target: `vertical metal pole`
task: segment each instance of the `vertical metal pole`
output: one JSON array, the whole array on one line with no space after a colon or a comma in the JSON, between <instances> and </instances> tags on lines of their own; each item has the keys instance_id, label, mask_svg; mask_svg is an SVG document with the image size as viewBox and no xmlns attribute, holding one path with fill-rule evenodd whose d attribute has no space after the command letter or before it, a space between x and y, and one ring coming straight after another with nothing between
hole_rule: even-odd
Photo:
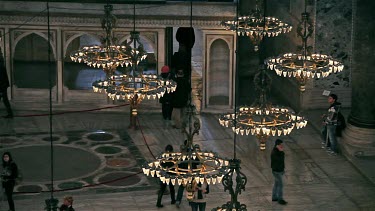
<instances>
[{"instance_id":1,"label":"vertical metal pole","mask_svg":"<svg viewBox=\"0 0 375 211\"><path fill-rule=\"evenodd\" d=\"M54 199L54 152L53 147L52 130L52 80L51 59L51 54L50 35L51 37L50 28L50 20L49 5L49 1L47 1L47 34L48 40L47 38L48 44L48 66L49 88L49 128L50 150L50 174L51 178L50 191L50 199L45 200L46 206L45 210L50 211L57 211L57 207L58 201L57 199Z\"/></svg>"}]
</instances>

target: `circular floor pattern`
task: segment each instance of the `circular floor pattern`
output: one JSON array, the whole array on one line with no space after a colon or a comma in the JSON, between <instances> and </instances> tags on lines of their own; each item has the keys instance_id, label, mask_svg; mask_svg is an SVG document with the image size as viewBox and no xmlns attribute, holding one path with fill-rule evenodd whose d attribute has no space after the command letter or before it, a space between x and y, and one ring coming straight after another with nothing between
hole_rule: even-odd
<instances>
[{"instance_id":1,"label":"circular floor pattern","mask_svg":"<svg viewBox=\"0 0 375 211\"><path fill-rule=\"evenodd\" d=\"M99 183L104 183L106 184L104 185L117 187L122 186L127 186L134 185L140 182L141 180L139 176L135 173L119 172L115 172L113 173L109 173L105 175L100 177L98 180ZM114 181L109 183L106 183L110 181Z\"/></svg>"},{"instance_id":2,"label":"circular floor pattern","mask_svg":"<svg viewBox=\"0 0 375 211\"><path fill-rule=\"evenodd\" d=\"M54 180L66 180L84 176L93 172L99 168L102 160L95 154L85 150L67 146L56 145L53 147L54 157ZM50 145L40 145L38 146L27 146L8 149L6 150L11 152L14 160L22 172L23 178L23 182L50 182ZM3 148L0 152L2 155Z\"/></svg>"},{"instance_id":3,"label":"circular floor pattern","mask_svg":"<svg viewBox=\"0 0 375 211\"><path fill-rule=\"evenodd\" d=\"M121 148L112 146L102 146L97 148L96 147L95 151L102 154L115 154L121 152L122 150Z\"/></svg>"},{"instance_id":4,"label":"circular floor pattern","mask_svg":"<svg viewBox=\"0 0 375 211\"><path fill-rule=\"evenodd\" d=\"M42 191L43 190L42 187L41 187L37 185L22 185L24 186L19 186L17 189L18 192L31 193L37 193Z\"/></svg>"},{"instance_id":5,"label":"circular floor pattern","mask_svg":"<svg viewBox=\"0 0 375 211\"><path fill-rule=\"evenodd\" d=\"M0 144L13 144L17 142L17 139L15 138L5 137L0 139Z\"/></svg>"},{"instance_id":6,"label":"circular floor pattern","mask_svg":"<svg viewBox=\"0 0 375 211\"><path fill-rule=\"evenodd\" d=\"M108 133L102 132L96 132L98 133L93 133L88 135L87 137L89 140L96 141L108 141L113 139L114 137L113 135Z\"/></svg>"},{"instance_id":7,"label":"circular floor pattern","mask_svg":"<svg viewBox=\"0 0 375 211\"><path fill-rule=\"evenodd\" d=\"M53 142L56 141L60 140L60 137L56 136L52 136L52 140ZM50 142L49 141L51 140L49 136L47 137L42 138L42 140Z\"/></svg>"},{"instance_id":8,"label":"circular floor pattern","mask_svg":"<svg viewBox=\"0 0 375 211\"><path fill-rule=\"evenodd\" d=\"M65 183L60 183L58 186L59 188L63 190L70 189L78 189L82 187L83 187L84 184L80 182L63 182Z\"/></svg>"},{"instance_id":9,"label":"circular floor pattern","mask_svg":"<svg viewBox=\"0 0 375 211\"><path fill-rule=\"evenodd\" d=\"M107 159L106 163L108 166L115 167L131 167L132 165L131 161L127 160L129 159L123 158L110 158L108 159Z\"/></svg>"}]
</instances>

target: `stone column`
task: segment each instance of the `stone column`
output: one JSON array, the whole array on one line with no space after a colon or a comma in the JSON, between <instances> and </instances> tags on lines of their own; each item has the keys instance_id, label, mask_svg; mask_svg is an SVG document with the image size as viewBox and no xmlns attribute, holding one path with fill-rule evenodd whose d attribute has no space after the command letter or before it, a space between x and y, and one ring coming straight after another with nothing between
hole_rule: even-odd
<instances>
[{"instance_id":1,"label":"stone column","mask_svg":"<svg viewBox=\"0 0 375 211\"><path fill-rule=\"evenodd\" d=\"M158 30L157 39L157 55L156 53L157 61L157 73L161 73L159 71L161 70L162 66L166 65L165 64L165 51L166 53L165 44L165 33L166 31L162 29L160 29Z\"/></svg>"},{"instance_id":2,"label":"stone column","mask_svg":"<svg viewBox=\"0 0 375 211\"><path fill-rule=\"evenodd\" d=\"M372 8L373 0L353 0L353 6L352 57L352 70L351 74L352 78L352 101L351 112L348 118L348 125L344 133L344 152L356 156L375 156L375 70L374 72L375 62L373 56L375 53L375 44L372 36L375 32L375 14Z\"/></svg>"}]
</instances>

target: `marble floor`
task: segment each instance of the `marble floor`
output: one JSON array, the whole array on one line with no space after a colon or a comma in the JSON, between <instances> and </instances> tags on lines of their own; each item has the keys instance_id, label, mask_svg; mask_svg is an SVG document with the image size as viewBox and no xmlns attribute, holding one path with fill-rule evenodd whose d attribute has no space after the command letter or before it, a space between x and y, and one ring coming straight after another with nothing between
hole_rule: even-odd
<instances>
[{"instance_id":1,"label":"marble floor","mask_svg":"<svg viewBox=\"0 0 375 211\"><path fill-rule=\"evenodd\" d=\"M183 201L180 208L171 205L169 195L163 197L164 208L156 208L156 194L158 187L156 180L139 173L140 166L162 152L165 145L172 144L176 150L185 138L180 130L175 129L162 119L158 103L152 103L149 110L146 103L139 109L140 130L128 129L128 110L127 106L91 112L68 113L54 116L52 126L55 157L54 180L55 198L61 200L64 195L72 195L75 199L74 206L77 211L87 211L190 210L187 201ZM235 148L237 157L242 161L242 172L247 176L248 182L245 190L239 197L239 201L247 205L248 210L375 210L375 184L343 155L333 156L321 149L319 132L314 124L309 124L306 128L293 131L290 136L282 137L285 143L286 169L284 191L285 198L289 203L283 206L271 201L271 192L273 181L270 165L270 153L274 139L269 140L266 151L260 151L256 140L253 136L246 137L238 136L234 147L232 131L220 127L217 119L218 115L211 113L203 113L199 116L201 120L201 131L193 140L204 149L215 151L222 157L231 158ZM48 116L26 116L24 115L46 113L44 109L34 110L15 106L16 117L12 119L0 119L0 152L11 151L24 176L23 182L16 187L15 202L17 211L44 211L44 200L50 198L50 150L49 120ZM223 185L212 185L207 198L207 211L221 205L230 199L229 193L223 191ZM60 111L93 109L96 105L59 106ZM1 201L0 210L7 210L6 201ZM308 119L314 119L316 115L310 112ZM368 168L375 166L373 161L368 163Z\"/></svg>"}]
</instances>

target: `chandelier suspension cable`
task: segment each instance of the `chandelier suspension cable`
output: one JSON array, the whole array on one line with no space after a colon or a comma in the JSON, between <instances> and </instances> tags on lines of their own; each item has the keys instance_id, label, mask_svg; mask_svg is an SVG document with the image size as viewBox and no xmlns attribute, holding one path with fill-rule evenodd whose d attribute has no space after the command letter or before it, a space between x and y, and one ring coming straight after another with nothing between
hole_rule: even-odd
<instances>
[{"instance_id":1,"label":"chandelier suspension cable","mask_svg":"<svg viewBox=\"0 0 375 211\"><path fill-rule=\"evenodd\" d=\"M307 21L304 21L304 32L303 36L301 36L303 44L303 51L304 55L303 59L305 63L305 61L307 56L307 39L309 35L308 36L307 30ZM308 0L305 0L304 3L304 15L307 15L307 3L306 1Z\"/></svg>"},{"instance_id":2,"label":"chandelier suspension cable","mask_svg":"<svg viewBox=\"0 0 375 211\"><path fill-rule=\"evenodd\" d=\"M48 56L48 69L49 97L49 130L50 152L50 175L51 179L50 190L50 199L46 199L45 201L46 205L46 210L49 211L53 211L57 209L58 200L54 198L54 156L53 139L52 134L53 130L52 111L52 80L51 59L51 45L50 43L51 39L50 18L49 1L47 0L46 4L47 10L47 34Z\"/></svg>"},{"instance_id":3,"label":"chandelier suspension cable","mask_svg":"<svg viewBox=\"0 0 375 211\"><path fill-rule=\"evenodd\" d=\"M50 20L49 1L47 1L47 21L48 27L47 31L48 35L48 66L49 86L49 133L50 137L51 155L50 153L51 159L51 192L51 198L53 198L54 186L54 171L53 167L54 167L53 163L54 163L53 157L54 149L53 151L52 131L52 83L51 64L51 55L50 36L51 36L50 31Z\"/></svg>"},{"instance_id":4,"label":"chandelier suspension cable","mask_svg":"<svg viewBox=\"0 0 375 211\"><path fill-rule=\"evenodd\" d=\"M237 139L237 135L235 132L233 135L233 143L234 147L233 152L233 159L229 159L229 167L228 171L224 175L222 184L223 184L225 193L227 190L230 195L230 201L228 201L224 204L214 209L218 211L246 211L246 204L241 204L238 200L238 196L241 192L245 190L245 187L247 183L246 175L241 172L241 160L237 158L236 151ZM233 124L236 129L237 125L237 121L239 114L237 108L237 103L238 99L237 95L238 83L238 74L239 64L238 60L239 56L238 54L239 40L238 41L239 36L238 32L239 20L239 0L236 3L236 22L235 20L236 28L235 32L236 43L235 58L236 60L234 77L233 77L232 81L234 84L234 103Z\"/></svg>"},{"instance_id":5,"label":"chandelier suspension cable","mask_svg":"<svg viewBox=\"0 0 375 211\"><path fill-rule=\"evenodd\" d=\"M134 54L133 66L132 70L133 78L133 92L134 98L137 98L135 91L137 87L136 88L136 83L135 79L136 77L135 73L138 69L138 64L137 59L138 61L137 54L137 45L135 39L133 45L134 46L134 50L133 48ZM133 3L133 33L135 33L136 21L136 11L135 0Z\"/></svg>"},{"instance_id":6,"label":"chandelier suspension cable","mask_svg":"<svg viewBox=\"0 0 375 211\"><path fill-rule=\"evenodd\" d=\"M236 112L237 104L237 90L238 82L237 77L238 73L237 73L239 65L238 62L239 64L238 57L239 59L238 52L239 42L238 37L239 39L238 32L239 20L238 22L239 14L239 4L240 0L237 0L236 5L236 27L235 31L236 43L236 48L235 53L236 61L234 78L232 79L235 85L234 88L234 111L235 119L237 119L237 110ZM236 149L237 135L238 134L234 133L233 144L233 159L236 159ZM237 125L237 121L235 121L234 124Z\"/></svg>"}]
</instances>

